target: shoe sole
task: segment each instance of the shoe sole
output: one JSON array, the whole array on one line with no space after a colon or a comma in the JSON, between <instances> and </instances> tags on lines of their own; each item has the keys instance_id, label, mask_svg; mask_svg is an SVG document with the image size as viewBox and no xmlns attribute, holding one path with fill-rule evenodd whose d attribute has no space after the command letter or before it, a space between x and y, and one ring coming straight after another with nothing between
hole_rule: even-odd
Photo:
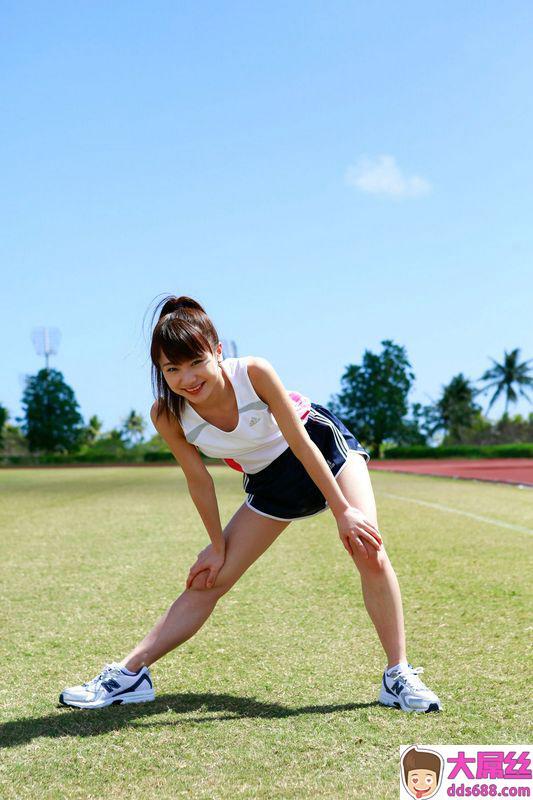
<instances>
[{"instance_id":1,"label":"shoe sole","mask_svg":"<svg viewBox=\"0 0 533 800\"><path fill-rule=\"evenodd\" d=\"M377 700L379 704L385 707L389 707L398 709L404 711L408 713L414 712L415 713L424 713L439 712L443 709L436 703L430 703L428 708L422 708L418 709L412 708L403 708L398 701L389 700L389 698L385 699L381 697Z\"/></svg>"},{"instance_id":2,"label":"shoe sole","mask_svg":"<svg viewBox=\"0 0 533 800\"><path fill-rule=\"evenodd\" d=\"M115 698L112 696L107 700L97 704L95 703L79 701L65 701L63 692L59 697L59 703L64 706L69 706L79 708L101 708L113 705L146 702L155 700L155 692L151 691L147 691L145 692L139 692Z\"/></svg>"}]
</instances>

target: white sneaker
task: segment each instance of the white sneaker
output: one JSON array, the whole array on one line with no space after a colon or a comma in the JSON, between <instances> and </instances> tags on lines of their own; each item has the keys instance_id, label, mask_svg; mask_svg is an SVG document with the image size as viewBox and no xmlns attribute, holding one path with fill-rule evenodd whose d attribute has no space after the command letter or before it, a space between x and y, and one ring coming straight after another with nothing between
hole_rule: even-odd
<instances>
[{"instance_id":1,"label":"white sneaker","mask_svg":"<svg viewBox=\"0 0 533 800\"><path fill-rule=\"evenodd\" d=\"M442 710L441 702L435 693L428 689L420 679L418 675L424 671L422 667L414 668L410 664L405 667L396 667L391 674L384 672L379 700L380 704L397 708L409 712L437 712Z\"/></svg>"},{"instance_id":2,"label":"white sneaker","mask_svg":"<svg viewBox=\"0 0 533 800\"><path fill-rule=\"evenodd\" d=\"M124 672L120 664L114 662L104 665L102 672L90 681L82 685L65 688L59 696L59 704L81 708L100 708L114 704L133 703L155 700L155 694L150 673L148 667L143 667L133 675L129 675Z\"/></svg>"}]
</instances>

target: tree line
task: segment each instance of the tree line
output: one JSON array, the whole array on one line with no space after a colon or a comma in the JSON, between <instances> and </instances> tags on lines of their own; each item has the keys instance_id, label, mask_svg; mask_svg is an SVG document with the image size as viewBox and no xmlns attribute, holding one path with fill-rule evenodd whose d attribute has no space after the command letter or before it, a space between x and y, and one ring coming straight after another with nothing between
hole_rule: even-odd
<instances>
[{"instance_id":1,"label":"tree line","mask_svg":"<svg viewBox=\"0 0 533 800\"><path fill-rule=\"evenodd\" d=\"M143 442L146 425L143 416L132 409L117 428L104 432L102 420L95 414L85 423L73 390L65 381L61 372L54 369L41 369L35 376L27 376L21 402L23 416L15 418L18 425L9 424L8 410L0 405L0 449L11 455L40 454L75 454L90 452L96 455L106 454L119 457L123 452L140 446Z\"/></svg>"},{"instance_id":2,"label":"tree line","mask_svg":"<svg viewBox=\"0 0 533 800\"><path fill-rule=\"evenodd\" d=\"M361 364L349 364L341 378L341 391L327 404L372 452L377 457L383 454L384 446L433 445L438 437L443 445L472 444L503 444L519 442L533 442L533 413L526 420L520 415L509 417L508 409L522 396L531 403L528 393L533 385L533 376L529 361L521 362L519 348L505 353L501 363L491 358L492 364L475 382L459 372L442 388L440 397L426 405L419 403L409 403L409 395L414 385L415 376L405 348L389 340L383 340L381 353L364 352ZM477 398L490 394L486 415L501 396L505 401L504 415L493 423L484 414Z\"/></svg>"},{"instance_id":3,"label":"tree line","mask_svg":"<svg viewBox=\"0 0 533 800\"><path fill-rule=\"evenodd\" d=\"M531 403L529 393L533 384L531 361L521 361L519 347L505 354L501 363L491 358L492 364L475 382L459 372L443 387L439 397L426 405L408 402L415 382L415 376L405 348L391 340L382 340L380 353L365 351L360 364L349 364L342 375L340 392L332 396L328 405L372 452L374 456L382 455L387 446L434 445L439 438L444 445L469 444L503 444L519 442L533 443L533 414L509 416L508 409L522 397ZM23 414L15 420L19 425L9 424L8 410L0 404L0 449L6 454L88 454L117 456L135 450L163 451L166 447L158 433L145 442L145 420L133 408L117 428L104 432L102 421L94 414L85 424L73 390L65 381L61 371L42 368L35 376L27 376L21 402ZM486 415L500 397L505 401L504 414L498 421L490 421ZM488 394L490 398L485 414L477 399Z\"/></svg>"}]
</instances>

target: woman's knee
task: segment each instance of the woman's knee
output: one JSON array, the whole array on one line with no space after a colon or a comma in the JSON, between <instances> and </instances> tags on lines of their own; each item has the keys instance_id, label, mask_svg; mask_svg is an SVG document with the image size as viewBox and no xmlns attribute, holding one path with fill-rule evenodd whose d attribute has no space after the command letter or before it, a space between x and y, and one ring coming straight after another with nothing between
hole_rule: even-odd
<instances>
[{"instance_id":1,"label":"woman's knee","mask_svg":"<svg viewBox=\"0 0 533 800\"><path fill-rule=\"evenodd\" d=\"M369 548L368 558L363 557L357 552L354 558L354 560L358 569L361 573L378 576L384 574L391 566L389 558L384 546L379 551L372 547Z\"/></svg>"},{"instance_id":2,"label":"woman's knee","mask_svg":"<svg viewBox=\"0 0 533 800\"><path fill-rule=\"evenodd\" d=\"M227 592L231 587L223 578L219 572L212 587L207 587L208 571L203 571L196 575L190 585L190 590L197 592L201 592L207 596L208 595L217 598L217 599Z\"/></svg>"}]
</instances>

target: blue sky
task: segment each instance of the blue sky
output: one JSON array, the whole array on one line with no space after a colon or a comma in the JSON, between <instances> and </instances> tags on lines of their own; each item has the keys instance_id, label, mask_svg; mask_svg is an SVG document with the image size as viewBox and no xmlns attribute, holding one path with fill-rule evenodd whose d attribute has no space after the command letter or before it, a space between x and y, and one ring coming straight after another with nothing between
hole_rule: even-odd
<instances>
[{"instance_id":1,"label":"blue sky","mask_svg":"<svg viewBox=\"0 0 533 800\"><path fill-rule=\"evenodd\" d=\"M530 2L326 3L24 2L2 2L0 73L3 121L0 131L0 263L3 273L1 403L18 416L23 378L44 365L32 348L31 331L42 324L61 329L60 353L51 360L74 389L84 417L97 413L108 428L119 424L132 407L147 417L151 402L146 311L161 292L197 297L211 315L222 337L236 340L240 353L268 357L286 385L323 404L339 389L343 368L387 337L406 347L418 381L410 399L428 403L458 371L475 379L507 350L521 346L524 359L533 357L531 314L533 281L532 38L533 7ZM527 413L531 407L523 400L515 410Z\"/></svg>"}]
</instances>

